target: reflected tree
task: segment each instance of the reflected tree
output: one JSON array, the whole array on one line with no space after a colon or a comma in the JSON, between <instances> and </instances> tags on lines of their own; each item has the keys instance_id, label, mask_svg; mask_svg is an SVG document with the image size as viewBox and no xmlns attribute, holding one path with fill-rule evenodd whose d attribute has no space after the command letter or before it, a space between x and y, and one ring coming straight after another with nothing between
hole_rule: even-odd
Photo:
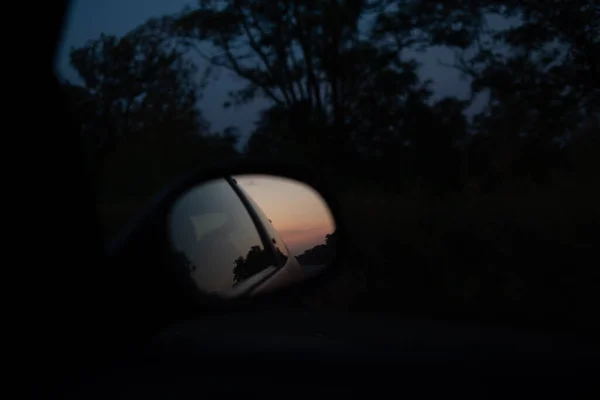
<instances>
[{"instance_id":1,"label":"reflected tree","mask_svg":"<svg viewBox=\"0 0 600 400\"><path fill-rule=\"evenodd\" d=\"M307 250L302 254L295 257L301 265L320 265L332 263L336 255L336 249L337 237L336 232L334 232L326 235L324 243L315 246Z\"/></svg>"},{"instance_id":2,"label":"reflected tree","mask_svg":"<svg viewBox=\"0 0 600 400\"><path fill-rule=\"evenodd\" d=\"M327 234L325 237L325 244L332 247L334 249L337 243L337 232L335 231L330 234Z\"/></svg>"},{"instance_id":3,"label":"reflected tree","mask_svg":"<svg viewBox=\"0 0 600 400\"><path fill-rule=\"evenodd\" d=\"M275 265L272 255L266 250L258 246L252 246L245 257L239 256L234 262L234 266L233 270L234 278L233 286L235 286L249 278L259 273L270 266Z\"/></svg>"}]
</instances>

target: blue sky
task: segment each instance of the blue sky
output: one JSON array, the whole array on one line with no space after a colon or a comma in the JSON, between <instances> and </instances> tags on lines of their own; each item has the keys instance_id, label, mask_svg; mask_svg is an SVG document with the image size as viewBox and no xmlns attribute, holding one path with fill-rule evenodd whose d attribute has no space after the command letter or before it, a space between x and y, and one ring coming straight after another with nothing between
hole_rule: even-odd
<instances>
[{"instance_id":1,"label":"blue sky","mask_svg":"<svg viewBox=\"0 0 600 400\"><path fill-rule=\"evenodd\" d=\"M76 80L76 73L69 67L68 56L70 48L82 46L89 40L94 39L103 33L121 36L152 17L180 11L187 5L195 6L196 0L73 0L67 25L63 34L63 41L57 57L56 64L58 74L70 80ZM229 74L223 73L218 81L212 83L206 88L200 107L214 130L220 130L231 125L239 127L243 135L247 136L252 130L259 111L267 106L268 102L260 100L239 109L223 109L222 105L227 99L228 91L241 87L241 82ZM439 65L440 60L450 63L454 60L450 50L437 48L415 56L422 64L420 74L423 79L433 79L436 98L449 95L465 98L469 93L468 83L460 79L459 73Z\"/></svg>"}]
</instances>

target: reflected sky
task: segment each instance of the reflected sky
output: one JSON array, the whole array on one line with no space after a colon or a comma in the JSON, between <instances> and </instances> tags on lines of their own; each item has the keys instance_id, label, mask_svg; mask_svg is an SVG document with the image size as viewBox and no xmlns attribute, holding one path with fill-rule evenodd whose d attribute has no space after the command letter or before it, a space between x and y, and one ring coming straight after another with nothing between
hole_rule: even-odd
<instances>
[{"instance_id":1,"label":"reflected sky","mask_svg":"<svg viewBox=\"0 0 600 400\"><path fill-rule=\"evenodd\" d=\"M273 225L281 235L291 251L297 255L307 249L324 242L325 235L332 233L335 229L332 215L324 201L316 191L307 185L288 179L262 175L235 176L239 184L248 193L271 220Z\"/></svg>"}]
</instances>

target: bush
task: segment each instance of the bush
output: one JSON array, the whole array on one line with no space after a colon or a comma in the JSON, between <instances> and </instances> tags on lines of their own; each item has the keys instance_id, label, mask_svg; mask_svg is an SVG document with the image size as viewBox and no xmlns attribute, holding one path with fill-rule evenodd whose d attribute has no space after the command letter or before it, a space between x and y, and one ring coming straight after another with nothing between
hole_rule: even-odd
<instances>
[{"instance_id":1,"label":"bush","mask_svg":"<svg viewBox=\"0 0 600 400\"><path fill-rule=\"evenodd\" d=\"M490 317L511 315L516 318L543 317L576 317L578 322L586 323L600 297L592 286L596 282L598 257L592 246L597 242L600 225L600 192L595 181L574 180L557 174L549 187L531 187L524 191L494 195L483 195L464 192L449 194L441 198L431 198L416 190L396 194L361 190L343 193L340 197L356 241L366 247L380 261L363 265L367 287L363 289L357 307L369 310L390 310L428 315L443 310L450 312Z\"/></svg>"}]
</instances>

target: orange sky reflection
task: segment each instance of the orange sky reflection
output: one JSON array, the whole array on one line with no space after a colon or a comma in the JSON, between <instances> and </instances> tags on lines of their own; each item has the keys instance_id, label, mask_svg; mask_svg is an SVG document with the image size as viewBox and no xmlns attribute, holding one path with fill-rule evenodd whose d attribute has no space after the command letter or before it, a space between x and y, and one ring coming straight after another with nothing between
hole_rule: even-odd
<instances>
[{"instance_id":1,"label":"orange sky reflection","mask_svg":"<svg viewBox=\"0 0 600 400\"><path fill-rule=\"evenodd\" d=\"M289 179L263 175L245 175L234 177L237 181L261 208L284 239L289 249L297 255L307 249L324 242L325 235L333 232L335 228L332 216L325 202L316 191L309 186Z\"/></svg>"}]
</instances>

